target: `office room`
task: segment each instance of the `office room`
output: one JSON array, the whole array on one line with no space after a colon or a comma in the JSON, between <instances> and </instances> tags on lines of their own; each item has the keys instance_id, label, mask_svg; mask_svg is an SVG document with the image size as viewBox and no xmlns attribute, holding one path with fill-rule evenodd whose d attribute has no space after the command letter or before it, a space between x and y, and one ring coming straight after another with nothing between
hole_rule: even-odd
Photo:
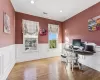
<instances>
[{"instance_id":1,"label":"office room","mask_svg":"<svg viewBox=\"0 0 100 80\"><path fill-rule=\"evenodd\" d=\"M100 80L100 36L99 38L100 30L100 0L0 0L0 80Z\"/></svg>"}]
</instances>

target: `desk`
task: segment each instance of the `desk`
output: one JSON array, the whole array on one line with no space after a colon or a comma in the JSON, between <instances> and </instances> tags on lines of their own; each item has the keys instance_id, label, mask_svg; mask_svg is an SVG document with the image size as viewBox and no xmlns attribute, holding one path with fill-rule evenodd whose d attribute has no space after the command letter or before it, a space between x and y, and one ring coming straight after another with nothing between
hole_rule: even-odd
<instances>
[{"instance_id":1,"label":"desk","mask_svg":"<svg viewBox=\"0 0 100 80\"><path fill-rule=\"evenodd\" d=\"M80 50L74 50L74 53L82 55L93 55L95 53L93 52Z\"/></svg>"},{"instance_id":2,"label":"desk","mask_svg":"<svg viewBox=\"0 0 100 80\"><path fill-rule=\"evenodd\" d=\"M72 52L72 50L75 54L75 56L78 57L78 54L86 56L84 55L93 55L95 53L93 52L87 51L76 49L72 48L74 49L69 48L65 50L70 51ZM79 60L75 61L78 62L78 61ZM79 58L77 58L77 59L78 59Z\"/></svg>"},{"instance_id":3,"label":"desk","mask_svg":"<svg viewBox=\"0 0 100 80\"><path fill-rule=\"evenodd\" d=\"M75 56L78 57L78 54L81 55L87 56L88 54L90 56L94 54L94 52L87 51L79 50L74 50ZM77 57L76 64L79 62ZM82 67L82 65L80 64L81 69Z\"/></svg>"},{"instance_id":4,"label":"desk","mask_svg":"<svg viewBox=\"0 0 100 80\"><path fill-rule=\"evenodd\" d=\"M82 55L87 56L85 55L90 55L90 56L94 54L94 52L86 51L77 49L69 48L64 49L68 52L76 53L75 54L76 59L75 62L76 67L77 66L79 62L78 63L79 56L77 55ZM67 58L67 56L65 55L61 55L63 58ZM82 68L81 64L80 63L80 68Z\"/></svg>"}]
</instances>

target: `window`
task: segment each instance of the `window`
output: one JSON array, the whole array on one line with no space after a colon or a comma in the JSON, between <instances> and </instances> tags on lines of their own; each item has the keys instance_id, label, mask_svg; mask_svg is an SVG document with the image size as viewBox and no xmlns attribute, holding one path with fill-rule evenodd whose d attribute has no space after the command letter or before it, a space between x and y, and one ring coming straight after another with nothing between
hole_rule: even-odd
<instances>
[{"instance_id":1,"label":"window","mask_svg":"<svg viewBox=\"0 0 100 80\"><path fill-rule=\"evenodd\" d=\"M59 26L58 25L50 24L48 26L48 32L49 30L48 35L48 39L49 45L49 49L53 49L57 48L58 42L58 31L59 33L58 29L59 31Z\"/></svg>"},{"instance_id":2,"label":"window","mask_svg":"<svg viewBox=\"0 0 100 80\"><path fill-rule=\"evenodd\" d=\"M37 50L37 39L35 38L25 38L25 50L29 50L27 49L32 50Z\"/></svg>"},{"instance_id":3,"label":"window","mask_svg":"<svg viewBox=\"0 0 100 80\"><path fill-rule=\"evenodd\" d=\"M57 35L54 33L49 33L49 48L57 48Z\"/></svg>"},{"instance_id":4,"label":"window","mask_svg":"<svg viewBox=\"0 0 100 80\"><path fill-rule=\"evenodd\" d=\"M39 27L39 23L37 22L27 20L23 20L23 42L25 49L24 47L25 51L35 50L34 51L38 49L38 35Z\"/></svg>"}]
</instances>

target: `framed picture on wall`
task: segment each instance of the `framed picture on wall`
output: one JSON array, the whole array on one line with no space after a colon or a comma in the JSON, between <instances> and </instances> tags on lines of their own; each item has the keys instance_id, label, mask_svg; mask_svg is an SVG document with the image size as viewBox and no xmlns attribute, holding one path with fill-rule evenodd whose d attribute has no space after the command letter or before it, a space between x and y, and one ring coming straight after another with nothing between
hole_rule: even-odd
<instances>
[{"instance_id":1,"label":"framed picture on wall","mask_svg":"<svg viewBox=\"0 0 100 80\"><path fill-rule=\"evenodd\" d=\"M10 18L5 11L3 14L3 19L4 25L3 23L4 28L4 32L9 34L10 32Z\"/></svg>"},{"instance_id":2,"label":"framed picture on wall","mask_svg":"<svg viewBox=\"0 0 100 80\"><path fill-rule=\"evenodd\" d=\"M88 30L91 31L95 31L100 30L100 16L97 16L93 18L88 20Z\"/></svg>"}]
</instances>

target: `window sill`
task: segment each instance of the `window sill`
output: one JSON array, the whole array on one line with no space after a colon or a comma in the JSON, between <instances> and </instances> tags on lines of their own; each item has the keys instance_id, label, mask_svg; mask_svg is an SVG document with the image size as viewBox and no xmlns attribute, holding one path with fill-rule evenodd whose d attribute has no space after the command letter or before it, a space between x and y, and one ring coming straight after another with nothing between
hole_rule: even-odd
<instances>
[{"instance_id":1,"label":"window sill","mask_svg":"<svg viewBox=\"0 0 100 80\"><path fill-rule=\"evenodd\" d=\"M38 50L28 50L26 51L22 52L24 53L28 53L39 52Z\"/></svg>"}]
</instances>

